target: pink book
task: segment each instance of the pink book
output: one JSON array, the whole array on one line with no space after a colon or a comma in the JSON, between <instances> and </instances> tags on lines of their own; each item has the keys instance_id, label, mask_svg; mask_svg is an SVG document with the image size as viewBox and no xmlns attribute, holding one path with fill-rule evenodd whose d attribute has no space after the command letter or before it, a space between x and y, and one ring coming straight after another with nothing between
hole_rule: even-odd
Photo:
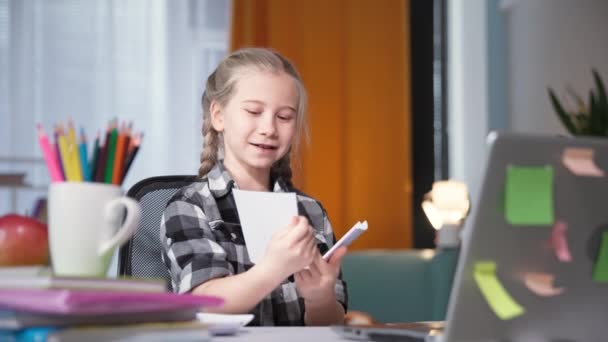
<instances>
[{"instance_id":1,"label":"pink book","mask_svg":"<svg viewBox=\"0 0 608 342\"><path fill-rule=\"evenodd\" d=\"M0 310L12 310L36 313L59 314L87 314L92 315L111 314L145 313L171 311L182 309L202 308L219 306L223 303L223 299L216 297L185 294L176 294L167 292L161 293L120 292L112 291L54 290L14 290L0 290Z\"/></svg>"}]
</instances>

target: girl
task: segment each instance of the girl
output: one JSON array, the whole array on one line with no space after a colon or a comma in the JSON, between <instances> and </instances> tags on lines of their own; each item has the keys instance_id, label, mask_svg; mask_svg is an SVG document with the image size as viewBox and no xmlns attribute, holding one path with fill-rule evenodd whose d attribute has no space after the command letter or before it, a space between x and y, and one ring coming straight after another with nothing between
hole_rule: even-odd
<instances>
[{"instance_id":1,"label":"girl","mask_svg":"<svg viewBox=\"0 0 608 342\"><path fill-rule=\"evenodd\" d=\"M296 190L291 183L290 150L296 150L302 132L306 133L305 113L307 98L301 78L291 63L275 51L261 48L248 48L236 52L227 57L208 78L202 100L204 142L199 172L200 180L180 190L168 203L161 221L161 241L163 245L163 259L171 274L173 288L176 292L219 296L225 298L225 304L217 311L227 313L255 313L254 325L326 325L343 323L347 302L346 284L341 279L340 265L347 248L339 249L329 261L322 260L321 254L331 247L335 241L332 229L324 209L319 202ZM232 193L233 188L257 191L296 192L300 216L293 218L289 224L273 236L261 261L254 265L249 260Z\"/></svg>"}]
</instances>

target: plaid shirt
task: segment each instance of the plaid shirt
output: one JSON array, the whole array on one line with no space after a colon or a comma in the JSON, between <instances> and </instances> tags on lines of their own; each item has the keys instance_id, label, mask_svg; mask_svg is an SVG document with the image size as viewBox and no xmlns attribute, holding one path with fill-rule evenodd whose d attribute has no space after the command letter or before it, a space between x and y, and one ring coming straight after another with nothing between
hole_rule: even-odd
<instances>
[{"instance_id":1,"label":"plaid shirt","mask_svg":"<svg viewBox=\"0 0 608 342\"><path fill-rule=\"evenodd\" d=\"M160 234L163 251L162 257L170 272L174 291L184 293L211 279L243 273L253 266L248 255L232 191L236 184L220 161L204 178L199 181L180 189L168 203L161 220ZM266 297L250 312L256 316L251 325L304 325L304 301L297 293L293 277L289 277ZM274 192L296 191L299 215L306 216L315 231L315 236L320 252L324 254L336 241L325 210L319 202L294 189L290 189L279 179L274 182ZM335 286L336 298L344 306L345 312L347 307L347 290L341 272Z\"/></svg>"}]
</instances>

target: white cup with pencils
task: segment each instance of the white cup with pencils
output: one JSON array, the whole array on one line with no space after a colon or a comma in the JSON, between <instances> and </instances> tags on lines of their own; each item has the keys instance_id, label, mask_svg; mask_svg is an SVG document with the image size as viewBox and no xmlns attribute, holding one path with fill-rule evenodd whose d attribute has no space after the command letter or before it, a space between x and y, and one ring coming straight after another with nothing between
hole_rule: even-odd
<instances>
[{"instance_id":1,"label":"white cup with pencils","mask_svg":"<svg viewBox=\"0 0 608 342\"><path fill-rule=\"evenodd\" d=\"M104 136L97 135L90 155L88 151L86 137L82 128L79 139L70 119L66 130L61 123L55 126L53 142L46 134L41 124L37 125L38 141L49 172L51 183L48 194L48 213L49 245L53 270L55 274L65 276L105 276L114 250L131 238L138 226L141 214L139 204L134 200L124 196L120 187L139 149L144 133L132 134L131 125L124 122L119 128L118 120L111 120Z\"/></svg>"},{"instance_id":2,"label":"white cup with pencils","mask_svg":"<svg viewBox=\"0 0 608 342\"><path fill-rule=\"evenodd\" d=\"M117 185L85 182L58 182L50 185L49 190L48 209L49 225L49 242L51 261L54 274L62 276L89 276L102 277L106 275L113 252L133 235L139 223L141 212L139 204L134 200L122 195L122 190Z\"/></svg>"}]
</instances>

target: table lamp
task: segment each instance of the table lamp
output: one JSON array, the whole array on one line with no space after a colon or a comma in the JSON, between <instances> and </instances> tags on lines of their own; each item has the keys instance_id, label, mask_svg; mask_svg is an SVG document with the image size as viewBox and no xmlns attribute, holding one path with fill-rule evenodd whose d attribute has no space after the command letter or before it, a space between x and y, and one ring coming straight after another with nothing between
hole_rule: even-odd
<instances>
[{"instance_id":1,"label":"table lamp","mask_svg":"<svg viewBox=\"0 0 608 342\"><path fill-rule=\"evenodd\" d=\"M437 236L436 243L438 247L457 247L460 243L460 239L459 235L461 226L469 211L470 205L469 197L467 187L463 182L449 180L434 182L431 191L425 194L422 204L422 208L431 224L437 231Z\"/></svg>"}]
</instances>

